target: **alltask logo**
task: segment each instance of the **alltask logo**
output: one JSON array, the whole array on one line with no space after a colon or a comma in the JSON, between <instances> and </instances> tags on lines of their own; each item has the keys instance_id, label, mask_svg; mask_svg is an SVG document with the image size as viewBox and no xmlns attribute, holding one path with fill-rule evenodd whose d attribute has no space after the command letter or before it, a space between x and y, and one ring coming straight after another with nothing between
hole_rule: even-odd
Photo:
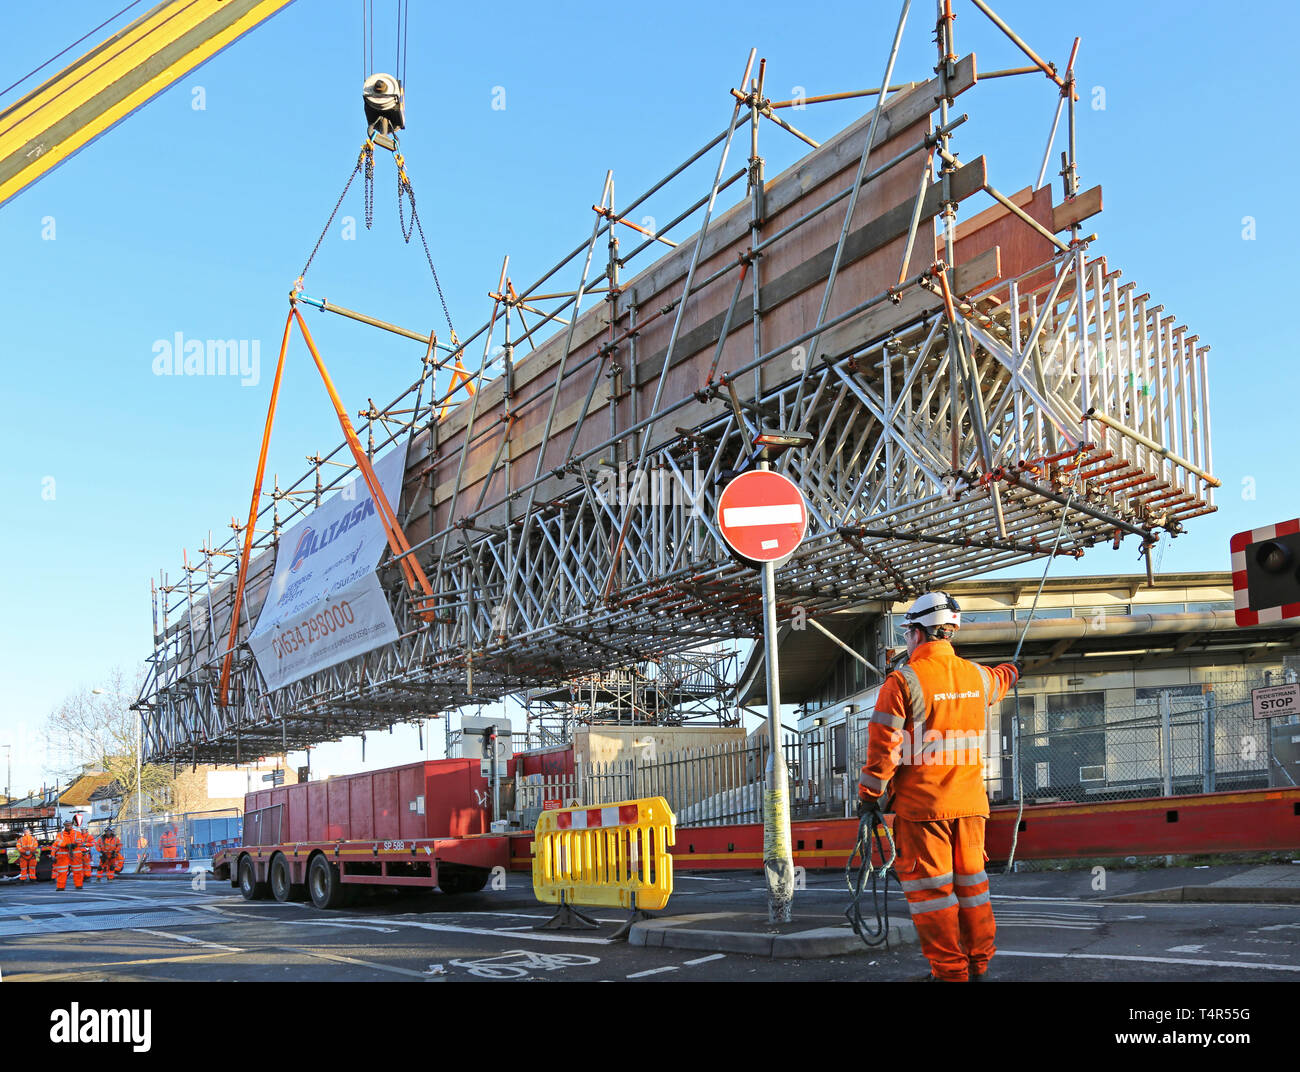
<instances>
[{"instance_id":1,"label":"alltask logo","mask_svg":"<svg viewBox=\"0 0 1300 1072\"><path fill-rule=\"evenodd\" d=\"M81 1009L78 1003L73 1002L69 1009L56 1009L51 1012L50 1040L54 1043L130 1043L134 1052L148 1052L151 1047L151 1010L119 1009Z\"/></svg>"},{"instance_id":2,"label":"alltask logo","mask_svg":"<svg viewBox=\"0 0 1300 1072\"><path fill-rule=\"evenodd\" d=\"M303 532L294 551L290 572L296 572L305 561L366 518L375 515L373 499L368 498L321 533L308 526Z\"/></svg>"}]
</instances>

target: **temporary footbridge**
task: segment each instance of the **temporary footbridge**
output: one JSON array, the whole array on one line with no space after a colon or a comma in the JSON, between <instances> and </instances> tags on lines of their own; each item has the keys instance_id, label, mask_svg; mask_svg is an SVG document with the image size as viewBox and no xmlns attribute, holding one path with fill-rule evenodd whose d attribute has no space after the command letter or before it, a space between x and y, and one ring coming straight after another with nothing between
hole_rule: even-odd
<instances>
[{"instance_id":1,"label":"temporary footbridge","mask_svg":"<svg viewBox=\"0 0 1300 1072\"><path fill-rule=\"evenodd\" d=\"M1153 296L1109 264L1085 224L1102 209L1101 188L1079 189L1074 149L1074 56L1061 73L976 0L1031 63L982 76L1047 81L1053 139L1065 114L1060 194L1044 183L1052 138L1037 181L1010 195L993 187L986 157L953 149L981 79L974 56L953 53L949 5L940 4L936 76L890 86L908 8L905 4L880 88L796 103L859 97L879 104L822 145L789 123L791 101L770 101L753 52L730 99L728 124L649 190L620 205L607 175L586 238L535 282L517 289L503 263L488 321L469 338L439 340L312 297L303 280L295 290L285 340L308 304L414 339L424 354L416 381L385 407L368 404L354 432L336 395L345 441L289 487L263 488L260 467L249 521L154 583L155 645L141 698L147 754L152 760L231 762L389 726L610 668L643 665L726 638L762 635L755 572L725 551L714 512L723 481L752 466L762 437L796 443L775 465L801 487L810 514L807 540L776 572L780 616L817 616L858 601L896 597L1057 552L1074 556L1099 543L1144 552L1213 507L1206 346ZM809 143L809 153L767 180L758 137L764 124ZM636 213L652 196L681 210L650 234ZM688 188L697 163L713 176L707 186ZM302 585L316 554L332 563Z\"/></svg>"}]
</instances>

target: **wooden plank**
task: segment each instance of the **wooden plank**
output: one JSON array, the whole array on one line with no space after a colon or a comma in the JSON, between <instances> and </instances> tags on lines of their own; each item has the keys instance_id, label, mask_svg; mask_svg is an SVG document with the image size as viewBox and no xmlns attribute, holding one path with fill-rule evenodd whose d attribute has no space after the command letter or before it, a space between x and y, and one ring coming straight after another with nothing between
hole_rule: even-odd
<instances>
[{"instance_id":1,"label":"wooden plank","mask_svg":"<svg viewBox=\"0 0 1300 1072\"><path fill-rule=\"evenodd\" d=\"M1102 187L1098 185L1054 207L1052 217L1052 231L1058 233L1066 230L1072 226L1102 211Z\"/></svg>"},{"instance_id":2,"label":"wooden plank","mask_svg":"<svg viewBox=\"0 0 1300 1072\"><path fill-rule=\"evenodd\" d=\"M965 295L983 284L1001 277L1001 248L997 245L968 261L955 267L954 272L954 291L960 295Z\"/></svg>"},{"instance_id":3,"label":"wooden plank","mask_svg":"<svg viewBox=\"0 0 1300 1072\"><path fill-rule=\"evenodd\" d=\"M850 234L845 244L842 266L850 265L906 234L909 229L913 203L904 201ZM764 284L762 291L765 309L770 310L826 278L834 259L835 246L828 246L815 256L779 278ZM725 317L725 311L682 335L677 346L675 365L686 360L719 337ZM952 196L961 201L981 189L986 180L986 159L981 155L952 174ZM667 352L663 351L638 362L638 381L645 385L659 375ZM752 296L739 300L732 324L732 332L751 329ZM939 212L942 189L936 185L928 189L922 209L922 220L931 219Z\"/></svg>"}]
</instances>

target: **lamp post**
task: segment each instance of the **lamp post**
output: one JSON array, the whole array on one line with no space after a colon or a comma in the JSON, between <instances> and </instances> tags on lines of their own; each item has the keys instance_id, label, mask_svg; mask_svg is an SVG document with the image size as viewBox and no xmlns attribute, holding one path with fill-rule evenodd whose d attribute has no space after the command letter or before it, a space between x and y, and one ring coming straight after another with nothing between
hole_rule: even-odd
<instances>
[{"instance_id":1,"label":"lamp post","mask_svg":"<svg viewBox=\"0 0 1300 1072\"><path fill-rule=\"evenodd\" d=\"M11 783L11 767L12 747L11 743L3 745L7 754L7 767L5 791L5 801L6 805L11 805L11 793L10 789Z\"/></svg>"}]
</instances>

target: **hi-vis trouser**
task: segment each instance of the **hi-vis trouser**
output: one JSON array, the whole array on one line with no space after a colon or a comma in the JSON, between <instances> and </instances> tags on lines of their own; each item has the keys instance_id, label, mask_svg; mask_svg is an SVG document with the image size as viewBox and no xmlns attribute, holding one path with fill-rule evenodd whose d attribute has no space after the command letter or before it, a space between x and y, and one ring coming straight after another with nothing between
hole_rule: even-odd
<instances>
[{"instance_id":1,"label":"hi-vis trouser","mask_svg":"<svg viewBox=\"0 0 1300 1072\"><path fill-rule=\"evenodd\" d=\"M916 821L895 817L893 831L898 854L895 867L924 953L936 978L947 981L965 981L972 975L983 975L994 952L996 927L990 902L984 849L985 817L974 816L944 820Z\"/></svg>"},{"instance_id":2,"label":"hi-vis trouser","mask_svg":"<svg viewBox=\"0 0 1300 1072\"><path fill-rule=\"evenodd\" d=\"M20 882L36 881L36 869L39 856L39 850L20 850L19 858L20 870Z\"/></svg>"}]
</instances>

